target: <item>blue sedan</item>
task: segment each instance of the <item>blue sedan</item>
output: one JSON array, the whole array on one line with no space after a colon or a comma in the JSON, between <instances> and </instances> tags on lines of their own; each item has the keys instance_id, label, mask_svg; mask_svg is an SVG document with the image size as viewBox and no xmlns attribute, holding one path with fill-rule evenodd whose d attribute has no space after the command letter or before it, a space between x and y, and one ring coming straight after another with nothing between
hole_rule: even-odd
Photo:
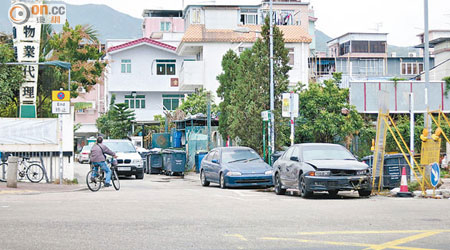
<instances>
[{"instance_id":1,"label":"blue sedan","mask_svg":"<svg viewBox=\"0 0 450 250\"><path fill-rule=\"evenodd\" d=\"M273 175L272 167L263 161L259 155L252 149L247 147L224 147L212 149L202 161L200 171L200 177L202 186L209 186L210 182L218 183L221 188L251 186L260 186L269 187L273 186L272 173Z\"/></svg>"}]
</instances>

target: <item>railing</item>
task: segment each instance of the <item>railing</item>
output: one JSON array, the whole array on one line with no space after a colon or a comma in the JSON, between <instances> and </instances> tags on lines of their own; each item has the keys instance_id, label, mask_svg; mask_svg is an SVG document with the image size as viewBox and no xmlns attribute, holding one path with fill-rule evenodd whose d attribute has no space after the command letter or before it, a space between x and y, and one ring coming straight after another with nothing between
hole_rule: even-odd
<instances>
[{"instance_id":1,"label":"railing","mask_svg":"<svg viewBox=\"0 0 450 250\"><path fill-rule=\"evenodd\" d=\"M58 179L59 179L59 152L2 152L2 157L1 161L3 162L7 161L7 157L3 157L4 154L10 157L14 156L21 158L23 157L30 158L30 161L34 161L39 162L44 169L45 170L44 177L43 181L50 183ZM72 152L64 152L63 155L65 157L69 157L69 163L72 158ZM3 169L0 169L0 178L5 174Z\"/></svg>"}]
</instances>

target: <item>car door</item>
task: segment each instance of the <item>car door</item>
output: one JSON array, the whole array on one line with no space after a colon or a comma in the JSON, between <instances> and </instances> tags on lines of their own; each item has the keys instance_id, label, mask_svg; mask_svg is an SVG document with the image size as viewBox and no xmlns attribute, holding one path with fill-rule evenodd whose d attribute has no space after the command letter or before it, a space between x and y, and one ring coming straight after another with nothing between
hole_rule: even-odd
<instances>
[{"instance_id":1,"label":"car door","mask_svg":"<svg viewBox=\"0 0 450 250\"><path fill-rule=\"evenodd\" d=\"M211 165L211 178L214 182L218 182L219 180L219 173L221 168L220 161L220 152L221 152L220 150L216 150L212 156L211 162L210 167Z\"/></svg>"},{"instance_id":2,"label":"car door","mask_svg":"<svg viewBox=\"0 0 450 250\"><path fill-rule=\"evenodd\" d=\"M202 168L204 172L205 176L208 180L211 180L212 176L212 165L211 167L212 162L211 162L213 154L216 152L214 151L210 151L207 156L203 159L201 165L202 163Z\"/></svg>"},{"instance_id":3,"label":"car door","mask_svg":"<svg viewBox=\"0 0 450 250\"><path fill-rule=\"evenodd\" d=\"M301 153L300 148L299 146L295 146L291 156L290 162L288 166L289 170L289 185L292 187L297 187L298 185L298 178L301 168ZM296 157L296 161L294 158L292 157Z\"/></svg>"},{"instance_id":4,"label":"car door","mask_svg":"<svg viewBox=\"0 0 450 250\"><path fill-rule=\"evenodd\" d=\"M291 155L293 151L293 147L291 147L284 153L280 162L279 163L280 174L280 178L282 182L284 185L288 185L289 181L288 175L289 175L288 169L287 167L290 162L290 155Z\"/></svg>"}]
</instances>

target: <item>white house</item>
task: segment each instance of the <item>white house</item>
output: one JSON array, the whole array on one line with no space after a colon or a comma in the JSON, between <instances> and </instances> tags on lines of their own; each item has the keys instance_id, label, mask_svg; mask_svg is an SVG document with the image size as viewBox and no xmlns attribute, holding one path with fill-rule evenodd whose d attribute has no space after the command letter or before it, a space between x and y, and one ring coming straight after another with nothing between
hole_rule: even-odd
<instances>
[{"instance_id":1,"label":"white house","mask_svg":"<svg viewBox=\"0 0 450 250\"><path fill-rule=\"evenodd\" d=\"M186 7L184 14L186 29L185 34L176 52L181 56L192 56L197 60L193 61L186 61L183 65L180 72L180 90L194 90L198 88L203 88L215 92L220 85L216 78L222 71L221 62L224 54L231 49L237 52L241 52L246 48L250 48L260 35L261 29L261 24L266 10L262 9L261 5L253 6L230 6L204 5L200 6L196 5L190 5ZM309 45L312 40L308 33L308 29L300 25L293 24L293 25L286 24L278 26L283 31L286 46L289 50L290 62L292 69L289 73L290 86L294 86L299 82L306 84L308 83L308 67Z\"/></svg>"},{"instance_id":2,"label":"white house","mask_svg":"<svg viewBox=\"0 0 450 250\"><path fill-rule=\"evenodd\" d=\"M180 91L179 84L179 73L185 61L193 60L193 56L179 56L176 52L176 47L148 38L143 38L126 42L119 42L115 40L111 42L114 46L107 45L107 59L109 63L105 79L107 102L108 104L113 94L116 96L116 103L127 103L129 107L135 111L137 122L154 120L154 115L162 115L164 110L173 111L180 105L186 94L193 91L187 90Z\"/></svg>"}]
</instances>

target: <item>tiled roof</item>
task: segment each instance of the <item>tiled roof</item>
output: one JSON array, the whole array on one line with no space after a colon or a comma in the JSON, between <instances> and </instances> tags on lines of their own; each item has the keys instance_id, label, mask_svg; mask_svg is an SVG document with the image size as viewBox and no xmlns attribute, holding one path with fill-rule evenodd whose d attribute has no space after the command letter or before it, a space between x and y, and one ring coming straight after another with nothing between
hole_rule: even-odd
<instances>
[{"instance_id":1,"label":"tiled roof","mask_svg":"<svg viewBox=\"0 0 450 250\"><path fill-rule=\"evenodd\" d=\"M190 25L183 36L182 43L199 42L255 42L257 38L261 37L260 33L261 31L261 25L242 25L237 29L242 29L250 32L238 32L234 30L228 29L206 29L204 25ZM313 40L308 33L300 26L288 25L290 26L278 26L284 35L284 39L286 43L295 43L302 42L309 43Z\"/></svg>"},{"instance_id":2,"label":"tiled roof","mask_svg":"<svg viewBox=\"0 0 450 250\"><path fill-rule=\"evenodd\" d=\"M133 46L143 43L147 43L149 44L158 46L169 50L176 51L177 48L173 46L148 38L141 38L139 39L125 43L120 45L114 46L108 49L108 52L112 52L118 50L119 50Z\"/></svg>"}]
</instances>

